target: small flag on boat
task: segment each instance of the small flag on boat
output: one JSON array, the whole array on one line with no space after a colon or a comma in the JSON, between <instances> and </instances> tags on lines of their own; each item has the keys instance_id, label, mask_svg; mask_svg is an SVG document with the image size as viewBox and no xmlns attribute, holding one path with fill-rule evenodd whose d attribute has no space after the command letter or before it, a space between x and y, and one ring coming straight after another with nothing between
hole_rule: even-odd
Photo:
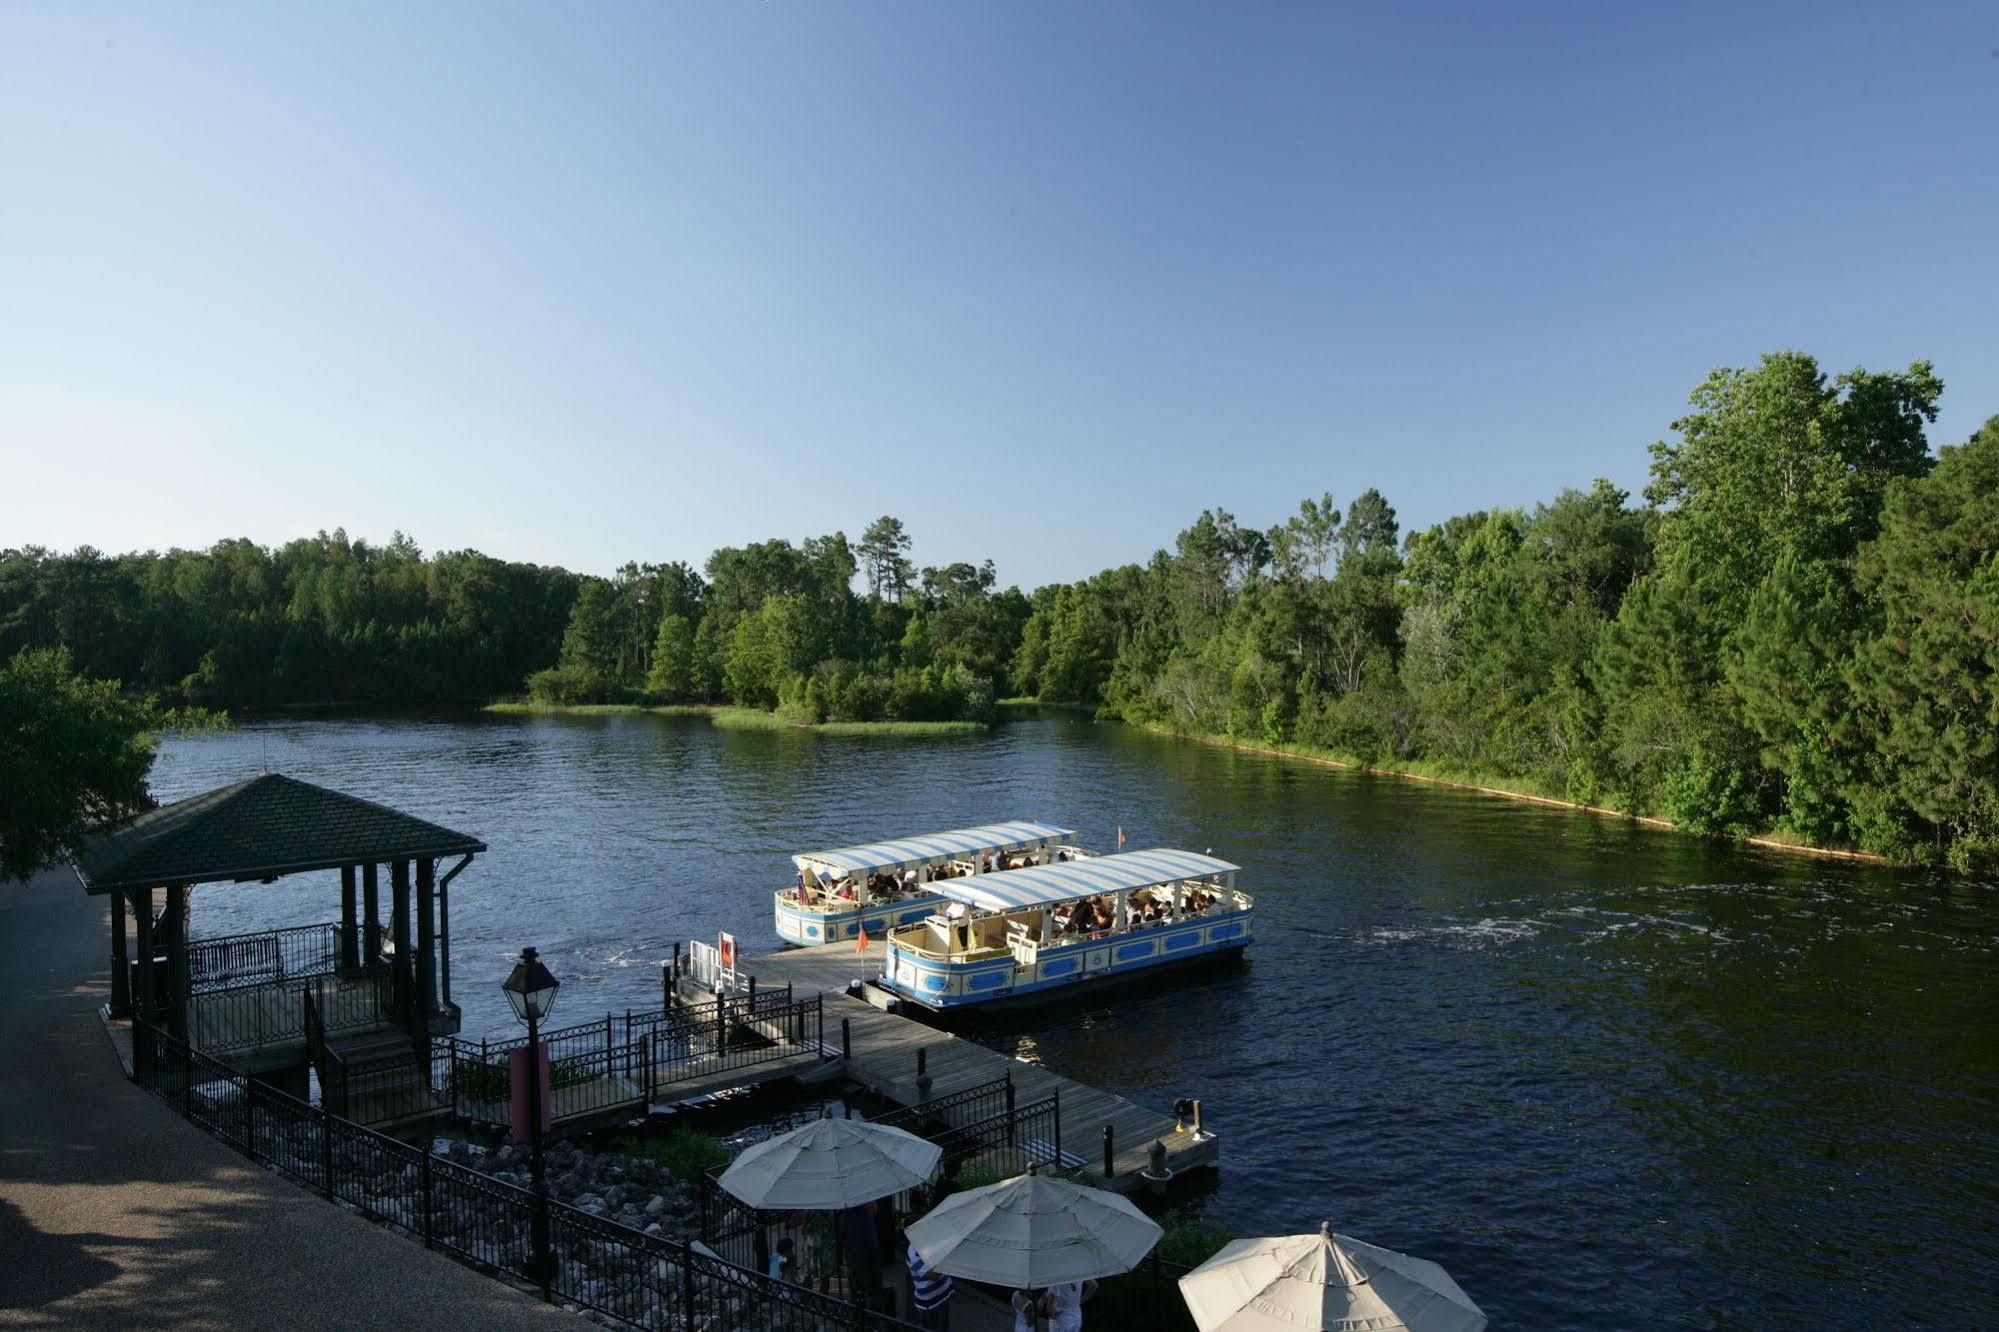
<instances>
[{"instance_id":1,"label":"small flag on boat","mask_svg":"<svg viewBox=\"0 0 1999 1332\"><path fill-rule=\"evenodd\" d=\"M857 937L857 952L865 953L870 941L864 922L860 927Z\"/></svg>"},{"instance_id":2,"label":"small flag on boat","mask_svg":"<svg viewBox=\"0 0 1999 1332\"><path fill-rule=\"evenodd\" d=\"M1117 831L1117 845L1122 848L1126 843L1126 836L1120 824Z\"/></svg>"}]
</instances>

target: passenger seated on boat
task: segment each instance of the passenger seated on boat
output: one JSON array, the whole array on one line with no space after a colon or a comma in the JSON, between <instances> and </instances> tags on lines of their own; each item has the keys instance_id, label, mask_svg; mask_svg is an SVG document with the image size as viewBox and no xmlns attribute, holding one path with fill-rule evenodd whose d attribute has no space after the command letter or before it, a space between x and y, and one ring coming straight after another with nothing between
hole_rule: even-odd
<instances>
[{"instance_id":1,"label":"passenger seated on boat","mask_svg":"<svg viewBox=\"0 0 1999 1332\"><path fill-rule=\"evenodd\" d=\"M843 878L839 880L831 896L842 900L855 900L857 895L851 880Z\"/></svg>"}]
</instances>

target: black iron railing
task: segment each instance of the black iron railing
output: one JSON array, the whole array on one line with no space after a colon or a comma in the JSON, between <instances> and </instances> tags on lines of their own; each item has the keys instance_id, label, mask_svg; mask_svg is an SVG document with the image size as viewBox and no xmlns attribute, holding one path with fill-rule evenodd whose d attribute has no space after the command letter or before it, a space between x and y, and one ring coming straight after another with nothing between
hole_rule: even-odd
<instances>
[{"instance_id":1,"label":"black iron railing","mask_svg":"<svg viewBox=\"0 0 1999 1332\"><path fill-rule=\"evenodd\" d=\"M822 996L793 1001L788 988L749 1001L747 997L698 1006L683 1017L680 1010L622 1016L556 1030L543 1038L550 1055L550 1099L554 1123L603 1115L672 1097L676 1088L720 1073L743 1070L805 1054L819 1055L823 1044ZM499 1041L438 1040L434 1042L431 1081L459 1115L486 1123L506 1122L511 1098L511 1055L528 1044L524 1038Z\"/></svg>"},{"instance_id":2,"label":"black iron railing","mask_svg":"<svg viewBox=\"0 0 1999 1332\"><path fill-rule=\"evenodd\" d=\"M624 1017L627 1039L662 1028L673 1028L758 1019L774 1011L790 1007L794 1002L793 987L788 983L751 992L729 995L703 1002L644 1012L627 1011Z\"/></svg>"},{"instance_id":3,"label":"black iron railing","mask_svg":"<svg viewBox=\"0 0 1999 1332\"><path fill-rule=\"evenodd\" d=\"M899 1108L871 1117L871 1122L904 1129L927 1137L926 1126L949 1126L993 1117L1004 1113L1013 1100L1011 1073L998 1078L911 1106Z\"/></svg>"},{"instance_id":4,"label":"black iron railing","mask_svg":"<svg viewBox=\"0 0 1999 1332\"><path fill-rule=\"evenodd\" d=\"M1025 1173L1029 1166L1060 1168L1060 1090L1053 1090L1036 1101L1017 1105L1001 1113L926 1135L943 1150L942 1171L947 1178L957 1178L969 1169L996 1180Z\"/></svg>"},{"instance_id":5,"label":"black iron railing","mask_svg":"<svg viewBox=\"0 0 1999 1332\"><path fill-rule=\"evenodd\" d=\"M191 993L243 984L269 983L332 973L339 968L339 924L323 923L264 932L190 941L188 948L188 980Z\"/></svg>"},{"instance_id":6,"label":"black iron railing","mask_svg":"<svg viewBox=\"0 0 1999 1332\"><path fill-rule=\"evenodd\" d=\"M393 1022L390 980L386 975L364 975L350 978L331 972L308 977L246 983L195 991L188 998L186 1009L188 1037L197 1048L210 1053L245 1051L272 1044L303 1040L305 1032L301 993L312 992L326 1031L351 1031Z\"/></svg>"},{"instance_id":7,"label":"black iron railing","mask_svg":"<svg viewBox=\"0 0 1999 1332\"><path fill-rule=\"evenodd\" d=\"M793 1332L846 1328L861 1332L898 1332L911 1324L695 1251L690 1245L628 1228L481 1174L258 1083L143 1021L133 1022L135 1079L200 1127L279 1173L434 1247L514 1282L540 1286L545 1298L571 1303L634 1327L708 1327ZM546 1211L549 1252L535 1253L536 1211Z\"/></svg>"}]
</instances>

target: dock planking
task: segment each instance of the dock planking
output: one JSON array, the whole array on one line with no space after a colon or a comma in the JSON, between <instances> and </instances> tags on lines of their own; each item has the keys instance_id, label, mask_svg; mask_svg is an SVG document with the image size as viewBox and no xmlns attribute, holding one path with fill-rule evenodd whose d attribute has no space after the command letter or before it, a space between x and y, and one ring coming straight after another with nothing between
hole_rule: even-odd
<instances>
[{"instance_id":1,"label":"dock planking","mask_svg":"<svg viewBox=\"0 0 1999 1332\"><path fill-rule=\"evenodd\" d=\"M874 941L863 953L850 941L745 958L738 970L763 986L791 984L795 994L823 993L825 1042L837 1054L844 1020L849 1036L846 1076L874 1094L906 1107L918 1102L917 1051L924 1051L932 1099L993 1081L1010 1072L1023 1104L1059 1091L1064 1165L1081 1170L1094 1183L1127 1192L1141 1185L1150 1146L1156 1139L1166 1145L1168 1165L1175 1175L1219 1162L1219 1139L1213 1131L1179 1130L1173 1118L1035 1065L1007 1057L980 1044L847 995L848 984L881 972L884 945ZM1113 1173L1107 1182L1102 1178L1104 1126L1112 1127Z\"/></svg>"}]
</instances>

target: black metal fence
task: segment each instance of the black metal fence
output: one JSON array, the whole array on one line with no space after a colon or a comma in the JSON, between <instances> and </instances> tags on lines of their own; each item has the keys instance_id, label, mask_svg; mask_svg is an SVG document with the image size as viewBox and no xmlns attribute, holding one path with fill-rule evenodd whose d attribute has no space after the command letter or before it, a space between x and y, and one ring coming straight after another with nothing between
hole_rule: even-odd
<instances>
[{"instance_id":1,"label":"black metal fence","mask_svg":"<svg viewBox=\"0 0 1999 1332\"><path fill-rule=\"evenodd\" d=\"M941 1168L946 1180L957 1180L971 1171L991 1183L1025 1173L1029 1167L1058 1167L1061 1117L1059 1091L1051 1090L1044 1098L1004 1109L1000 1114L956 1126L928 1135L944 1152Z\"/></svg>"},{"instance_id":2,"label":"black metal fence","mask_svg":"<svg viewBox=\"0 0 1999 1332\"><path fill-rule=\"evenodd\" d=\"M280 1174L491 1274L539 1288L546 1299L566 1301L635 1327L762 1329L766 1332L812 1332L836 1328L891 1331L912 1326L896 1319L698 1252L690 1245L624 1227L487 1176L313 1106L248 1077L142 1021L133 1022L136 1079L200 1127ZM536 1252L536 1214L546 1216L547 1252Z\"/></svg>"},{"instance_id":3,"label":"black metal fence","mask_svg":"<svg viewBox=\"0 0 1999 1332\"><path fill-rule=\"evenodd\" d=\"M391 982L386 975L365 974L350 978L331 971L317 975L266 981L252 981L191 991L185 1008L188 1037L197 1048L213 1053L249 1050L270 1044L301 1040L305 1036L301 991L313 993L326 1027L334 1031L363 1028L391 1021Z\"/></svg>"},{"instance_id":4,"label":"black metal fence","mask_svg":"<svg viewBox=\"0 0 1999 1332\"><path fill-rule=\"evenodd\" d=\"M263 932L190 941L188 948L188 981L192 991L249 983L263 983L326 974L339 967L339 924L321 923Z\"/></svg>"},{"instance_id":5,"label":"black metal fence","mask_svg":"<svg viewBox=\"0 0 1999 1332\"><path fill-rule=\"evenodd\" d=\"M681 1010L628 1014L549 1032L542 1038L550 1050L550 1095L554 1122L598 1117L673 1096L677 1088L717 1074L743 1070L805 1054L819 1055L823 1042L822 996L793 999L787 987L751 998L741 997ZM528 1045L525 1038L499 1041L440 1040L434 1044L432 1083L459 1115L485 1122L504 1123L510 1110L512 1053Z\"/></svg>"},{"instance_id":6,"label":"black metal fence","mask_svg":"<svg viewBox=\"0 0 1999 1332\"><path fill-rule=\"evenodd\" d=\"M1012 1079L1009 1073L998 1078L911 1106L899 1108L871 1117L871 1122L929 1136L925 1126L951 1126L1002 1115L1013 1102Z\"/></svg>"}]
</instances>

